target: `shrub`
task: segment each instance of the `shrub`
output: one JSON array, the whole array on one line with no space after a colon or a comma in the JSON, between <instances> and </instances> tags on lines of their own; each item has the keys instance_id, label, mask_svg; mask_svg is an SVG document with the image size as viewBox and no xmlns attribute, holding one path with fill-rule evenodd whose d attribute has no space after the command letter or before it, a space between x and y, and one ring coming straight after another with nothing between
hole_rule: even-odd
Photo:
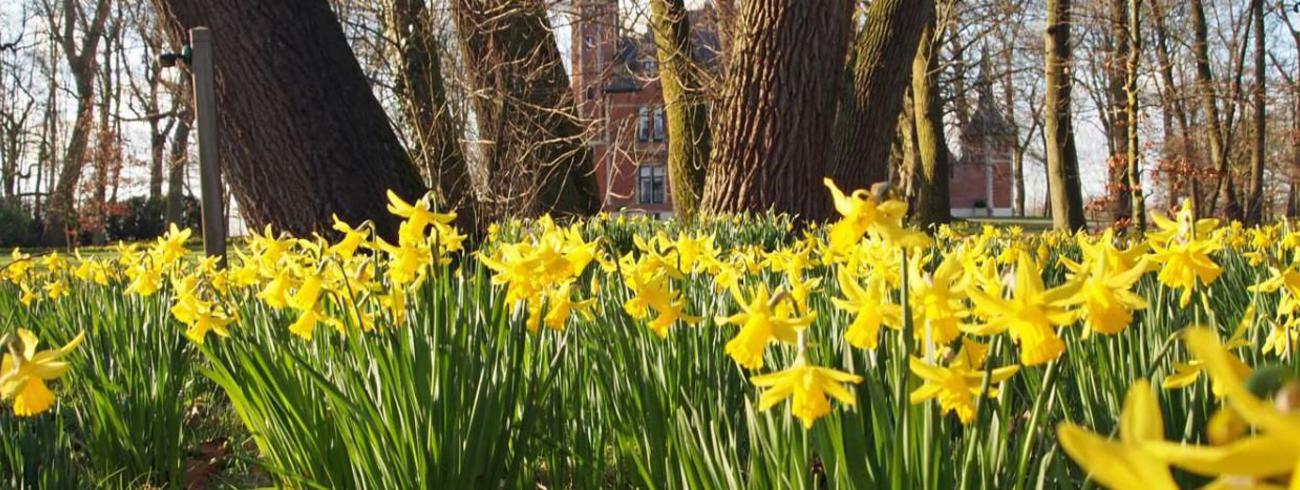
<instances>
[{"instance_id":1,"label":"shrub","mask_svg":"<svg viewBox=\"0 0 1300 490\"><path fill-rule=\"evenodd\" d=\"M120 202L109 214L106 226L109 240L137 241L151 239L166 233L167 227L165 216L166 204L165 198L150 198L139 195ZM201 218L198 200L190 196L183 197L181 222L178 226L196 229L200 226Z\"/></svg>"},{"instance_id":2,"label":"shrub","mask_svg":"<svg viewBox=\"0 0 1300 490\"><path fill-rule=\"evenodd\" d=\"M0 247L24 247L36 245L40 237L40 223L34 218L30 208L17 198L5 198L0 200Z\"/></svg>"}]
</instances>

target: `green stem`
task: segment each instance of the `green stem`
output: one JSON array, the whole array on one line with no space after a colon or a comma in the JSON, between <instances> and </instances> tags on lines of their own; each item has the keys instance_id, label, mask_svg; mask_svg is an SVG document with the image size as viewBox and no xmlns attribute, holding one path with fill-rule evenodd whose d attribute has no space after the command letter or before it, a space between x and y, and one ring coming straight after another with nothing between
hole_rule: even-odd
<instances>
[{"instance_id":1,"label":"green stem","mask_svg":"<svg viewBox=\"0 0 1300 490\"><path fill-rule=\"evenodd\" d=\"M1017 475L1015 489L1019 490L1023 488L1030 453L1036 441L1036 435L1042 416L1042 407L1044 402L1054 386L1060 364L1059 359L1049 362L1044 378L1041 389L1035 397L1032 411L1019 456Z\"/></svg>"},{"instance_id":2,"label":"green stem","mask_svg":"<svg viewBox=\"0 0 1300 490\"><path fill-rule=\"evenodd\" d=\"M984 426L982 416L989 392L991 388L991 381L993 361L998 355L1004 336L999 336L994 339L989 351L989 355L985 358L984 375L981 385L980 395L976 401L975 412L975 422L970 428L960 479L959 489L964 490L968 488L975 453L980 437L981 430Z\"/></svg>"},{"instance_id":3,"label":"green stem","mask_svg":"<svg viewBox=\"0 0 1300 490\"><path fill-rule=\"evenodd\" d=\"M908 392L909 376L908 363L910 358L913 329L909 297L908 252L904 247L901 251L902 264L901 285L902 292L901 301L903 327L900 333L898 367L895 390L895 400L897 405L896 430L897 442L894 455L894 470L891 474L892 486L896 488L908 487L902 481L908 473L907 455L909 451L908 425L909 405Z\"/></svg>"}]
</instances>

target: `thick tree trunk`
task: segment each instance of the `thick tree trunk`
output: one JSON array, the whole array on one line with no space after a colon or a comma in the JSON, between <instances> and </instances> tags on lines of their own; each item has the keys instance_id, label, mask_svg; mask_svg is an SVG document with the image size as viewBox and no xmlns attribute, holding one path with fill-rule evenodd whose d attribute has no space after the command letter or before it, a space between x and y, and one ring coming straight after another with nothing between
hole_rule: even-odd
<instances>
[{"instance_id":1,"label":"thick tree trunk","mask_svg":"<svg viewBox=\"0 0 1300 490\"><path fill-rule=\"evenodd\" d=\"M489 176L491 197L497 216L552 213L572 215L592 214L598 210L601 201L595 179L592 152L584 137L569 82L547 15L547 3L540 0L501 2L489 0L454 0L452 9L458 29L464 64L467 68L480 138L486 141L481 154Z\"/></svg>"},{"instance_id":2,"label":"thick tree trunk","mask_svg":"<svg viewBox=\"0 0 1300 490\"><path fill-rule=\"evenodd\" d=\"M414 162L422 171L428 184L438 195L440 208L458 212L457 224L463 229L475 229L476 202L474 189L466 159L460 144L461 132L450 111L444 86L439 45L434 29L432 13L422 0L389 0L385 6L383 20L394 47L395 89L401 107L403 120L411 137L411 152Z\"/></svg>"},{"instance_id":3,"label":"thick tree trunk","mask_svg":"<svg viewBox=\"0 0 1300 490\"><path fill-rule=\"evenodd\" d=\"M1253 117L1253 139L1247 203L1244 220L1249 224L1258 224L1262 221L1264 212L1264 192L1263 177L1265 165L1267 139L1265 86L1266 86L1266 54L1263 0L1252 0L1252 7L1254 14L1254 71L1255 85L1253 93L1254 112Z\"/></svg>"},{"instance_id":4,"label":"thick tree trunk","mask_svg":"<svg viewBox=\"0 0 1300 490\"><path fill-rule=\"evenodd\" d=\"M861 27L854 42L854 62L852 82L845 90L839 109L835 126L833 159L828 168L831 176L845 188L866 188L877 182L886 181L889 175L888 156L902 104L903 94L909 83L910 70L902 69L914 60L919 38L925 23L925 11L934 8L934 0L878 0L871 3L865 22Z\"/></svg>"},{"instance_id":5,"label":"thick tree trunk","mask_svg":"<svg viewBox=\"0 0 1300 490\"><path fill-rule=\"evenodd\" d=\"M1128 42L1130 49L1126 62L1125 92L1126 96L1126 147L1127 151L1126 164L1128 200L1131 207L1130 216L1139 232L1144 231L1146 227L1145 199L1141 182L1141 148L1139 144L1138 124L1139 120L1138 99L1138 67L1141 54L1140 18L1141 0L1129 0L1128 21L1126 32L1130 37Z\"/></svg>"},{"instance_id":6,"label":"thick tree trunk","mask_svg":"<svg viewBox=\"0 0 1300 490\"><path fill-rule=\"evenodd\" d=\"M333 215L353 224L371 219L382 236L394 237L399 219L387 211L385 193L390 190L407 199L418 198L425 189L352 52L339 23L326 0L286 2L250 2L235 0L154 0L164 22L176 40L182 39L187 29L200 25L212 28L217 102L221 140L218 150L222 170L249 225L259 228L267 224L302 236L330 230Z\"/></svg>"},{"instance_id":7,"label":"thick tree trunk","mask_svg":"<svg viewBox=\"0 0 1300 490\"><path fill-rule=\"evenodd\" d=\"M949 153L945 138L943 123L943 108L937 77L939 65L934 43L936 29L934 8L932 3L924 14L927 19L921 35L912 69L912 90L917 150L919 169L914 174L917 184L914 214L914 221L924 228L950 221L949 184Z\"/></svg>"},{"instance_id":8,"label":"thick tree trunk","mask_svg":"<svg viewBox=\"0 0 1300 490\"><path fill-rule=\"evenodd\" d=\"M1077 154L1072 127L1071 95L1072 85L1068 68L1071 63L1070 28L1071 22L1071 0L1048 0L1048 14L1045 38L1046 49L1045 70L1046 95L1044 111L1048 182L1053 222L1056 229L1070 231L1082 230L1086 225L1081 194Z\"/></svg>"},{"instance_id":9,"label":"thick tree trunk","mask_svg":"<svg viewBox=\"0 0 1300 490\"><path fill-rule=\"evenodd\" d=\"M660 79L664 99L668 141L668 175L675 215L684 219L692 219L697 212L703 191L704 179L711 146L708 111L699 72L692 58L691 28L683 0L650 0L652 29L655 37Z\"/></svg>"},{"instance_id":10,"label":"thick tree trunk","mask_svg":"<svg viewBox=\"0 0 1300 490\"><path fill-rule=\"evenodd\" d=\"M717 129L711 166L706 181L703 209L713 213L774 211L795 214L804 219L823 219L830 205L820 181L825 175L849 31L852 2L847 0L753 0L745 2L740 13ZM888 123L879 127L892 135L898 118L894 110ZM881 161L888 157L889 144L879 147ZM852 189L856 182L841 184Z\"/></svg>"}]
</instances>

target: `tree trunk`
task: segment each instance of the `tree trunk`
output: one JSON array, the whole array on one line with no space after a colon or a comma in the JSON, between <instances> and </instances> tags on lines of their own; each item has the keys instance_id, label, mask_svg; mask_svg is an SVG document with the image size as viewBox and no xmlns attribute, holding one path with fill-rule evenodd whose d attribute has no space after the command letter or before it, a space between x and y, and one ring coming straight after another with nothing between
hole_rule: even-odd
<instances>
[{"instance_id":1,"label":"tree trunk","mask_svg":"<svg viewBox=\"0 0 1300 490\"><path fill-rule=\"evenodd\" d=\"M912 72L904 68L914 60L919 38L925 23L925 12L934 8L934 0L877 0L871 3L864 25L860 29L854 42L854 63L852 83L847 87L840 102L834 134L834 152L829 168L830 174L844 189L866 188L877 182L886 181L889 175L888 157L902 105L902 98Z\"/></svg>"},{"instance_id":2,"label":"tree trunk","mask_svg":"<svg viewBox=\"0 0 1300 490\"><path fill-rule=\"evenodd\" d=\"M1113 45L1107 59L1107 70L1109 117L1107 133L1111 140L1111 155L1108 167L1108 177L1107 192L1112 221L1117 221L1131 217L1131 201L1126 177L1128 169L1131 165L1129 158L1131 154L1130 150L1128 126L1133 110L1127 97L1128 72L1126 68L1132 53L1130 29L1126 18L1127 0L1110 0L1109 19L1111 24L1110 41Z\"/></svg>"},{"instance_id":3,"label":"tree trunk","mask_svg":"<svg viewBox=\"0 0 1300 490\"><path fill-rule=\"evenodd\" d=\"M711 166L706 181L703 209L713 213L774 211L798 215L802 219L824 219L830 203L820 181L825 175L849 31L852 2L845 0L750 0L741 9L719 117ZM893 135L898 114L895 110L881 129ZM889 144L878 147L882 162L888 156ZM852 190L857 181L841 184Z\"/></svg>"},{"instance_id":4,"label":"tree trunk","mask_svg":"<svg viewBox=\"0 0 1300 490\"><path fill-rule=\"evenodd\" d=\"M460 144L461 132L450 112L443 81L439 44L434 29L432 13L422 0L391 0L385 5L383 20L394 47L395 87L405 125L411 135L411 154L416 166L422 170L428 184L438 195L441 209L457 211L457 225L463 229L472 230L477 228L475 221L476 202L474 189L466 159Z\"/></svg>"},{"instance_id":5,"label":"tree trunk","mask_svg":"<svg viewBox=\"0 0 1300 490\"><path fill-rule=\"evenodd\" d=\"M1170 175L1165 176L1169 189L1169 204L1177 203L1176 193L1181 191L1182 179L1186 178L1188 182L1194 182L1196 165L1193 156L1190 134L1188 113L1182 99L1176 95L1177 86L1173 72L1173 61L1170 53L1168 32L1165 22L1166 12L1162 4L1163 0L1151 0L1151 12L1155 27L1156 51L1161 82L1165 89L1162 93L1162 101L1166 143L1164 151L1165 165L1178 165ZM1177 124L1179 147L1174 149L1170 143L1173 139L1175 122ZM1192 170L1191 175L1185 175L1184 170ZM1194 194L1191 199L1197 199Z\"/></svg>"},{"instance_id":6,"label":"tree trunk","mask_svg":"<svg viewBox=\"0 0 1300 490\"><path fill-rule=\"evenodd\" d=\"M1001 38L1004 44L1002 51L1006 68L1001 80L1005 106L1005 116L1013 131L1012 137L1016 145L1013 149L1011 165L1012 197L1012 215L1019 217L1025 216L1024 155L1027 145L1021 145L1020 128L1016 111L1015 68L1015 42L1009 34ZM1011 26L1010 29L1015 29L1019 26ZM1031 127L1037 127L1035 122Z\"/></svg>"},{"instance_id":7,"label":"tree trunk","mask_svg":"<svg viewBox=\"0 0 1300 490\"><path fill-rule=\"evenodd\" d=\"M186 30L199 25L212 28L219 130L222 137L218 150L222 171L249 225L259 228L267 224L303 237L313 232L331 233L332 215L352 224L371 219L381 236L394 237L399 219L387 211L385 193L390 190L407 199L419 198L424 191L420 177L397 137L350 48L339 23L326 0L308 0L293 2L247 2L235 0L154 0L174 40L187 39Z\"/></svg>"},{"instance_id":8,"label":"tree trunk","mask_svg":"<svg viewBox=\"0 0 1300 490\"><path fill-rule=\"evenodd\" d=\"M1255 85L1253 94L1254 116L1253 120L1254 138L1252 148L1249 185L1245 219L1247 224L1258 224L1263 220L1264 202L1264 191L1263 178L1266 154L1266 101L1265 97L1266 71L1265 59L1266 53L1263 0L1252 0L1252 7L1254 14L1254 69Z\"/></svg>"},{"instance_id":9,"label":"tree trunk","mask_svg":"<svg viewBox=\"0 0 1300 490\"><path fill-rule=\"evenodd\" d=\"M890 158L892 167L897 175L890 180L898 186L900 193L908 203L915 203L918 184L916 174L921 166L917 149L915 114L912 91L910 84L905 90L903 105L898 121L897 133Z\"/></svg>"},{"instance_id":10,"label":"tree trunk","mask_svg":"<svg viewBox=\"0 0 1300 490\"><path fill-rule=\"evenodd\" d=\"M913 174L918 181L913 221L924 228L950 221L949 184L949 153L945 138L943 123L943 106L939 91L937 73L939 68L938 57L934 44L936 30L934 6L930 3L929 10L923 14L927 19L918 43L918 49L913 64L911 80L919 171Z\"/></svg>"},{"instance_id":11,"label":"tree trunk","mask_svg":"<svg viewBox=\"0 0 1300 490\"><path fill-rule=\"evenodd\" d=\"M1125 92L1126 96L1126 146L1127 152L1126 161L1128 200L1131 207L1130 215L1134 225L1139 232L1145 231L1146 223L1144 194L1141 182L1141 152L1138 128L1139 117L1138 96L1138 71L1141 52L1140 16L1141 0L1128 0L1128 26L1126 31L1130 37L1128 42L1130 49L1126 62Z\"/></svg>"},{"instance_id":12,"label":"tree trunk","mask_svg":"<svg viewBox=\"0 0 1300 490\"><path fill-rule=\"evenodd\" d=\"M1213 191L1208 208L1209 213L1215 213L1217 205L1222 202L1224 209L1222 214L1230 218L1236 214L1235 193L1227 157L1216 98L1215 84L1208 53L1208 37L1203 0L1190 0L1193 32L1193 52L1196 68L1196 82L1207 126L1205 133L1213 166L1218 174L1217 179L1218 183Z\"/></svg>"},{"instance_id":13,"label":"tree trunk","mask_svg":"<svg viewBox=\"0 0 1300 490\"><path fill-rule=\"evenodd\" d=\"M699 73L692 57L691 29L684 0L650 0L652 29L655 37L660 81L664 98L668 141L667 167L675 216L690 220L696 214L703 191L704 180L711 144L707 106Z\"/></svg>"},{"instance_id":14,"label":"tree trunk","mask_svg":"<svg viewBox=\"0 0 1300 490\"><path fill-rule=\"evenodd\" d=\"M75 192L83 170L93 120L94 98L94 80L96 69L96 56L111 6L110 0L99 0L95 8L94 17L84 28L84 34L80 46L73 40L77 8L72 0L64 0L63 5L63 30L60 40L75 86L77 103L74 122L54 189L49 198L43 239L49 245L59 246L70 244L69 221L76 222L72 214L75 204Z\"/></svg>"},{"instance_id":15,"label":"tree trunk","mask_svg":"<svg viewBox=\"0 0 1300 490\"><path fill-rule=\"evenodd\" d=\"M1071 19L1071 0L1048 0L1048 14L1045 38L1045 72L1046 94L1044 111L1048 182L1054 227L1059 230L1076 231L1087 227L1083 209L1077 154L1072 127L1071 95L1072 85L1068 67L1071 63L1070 31Z\"/></svg>"},{"instance_id":16,"label":"tree trunk","mask_svg":"<svg viewBox=\"0 0 1300 490\"><path fill-rule=\"evenodd\" d=\"M183 226L183 195L185 170L189 160L189 137L193 126L194 112L186 105L177 112L177 120L172 138L170 157L167 164L168 172L165 217L167 223ZM190 90L182 90L187 96Z\"/></svg>"},{"instance_id":17,"label":"tree trunk","mask_svg":"<svg viewBox=\"0 0 1300 490\"><path fill-rule=\"evenodd\" d=\"M576 113L574 97L547 15L547 4L540 0L501 2L486 0L455 0L452 8L469 77L479 134L485 142L482 153L483 162L491 179L490 192L497 216L552 213L570 215L592 214L598 210L601 200L595 179L592 150L584 139L583 126Z\"/></svg>"}]
</instances>

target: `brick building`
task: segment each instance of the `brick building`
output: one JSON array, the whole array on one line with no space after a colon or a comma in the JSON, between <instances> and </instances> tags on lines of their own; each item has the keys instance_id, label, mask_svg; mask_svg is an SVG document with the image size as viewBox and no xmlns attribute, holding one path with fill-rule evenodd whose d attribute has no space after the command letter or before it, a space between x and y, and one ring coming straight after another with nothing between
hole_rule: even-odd
<instances>
[{"instance_id":1,"label":"brick building","mask_svg":"<svg viewBox=\"0 0 1300 490\"><path fill-rule=\"evenodd\" d=\"M622 25L617 0L580 0L573 3L572 79L580 117L593 122L589 126L598 182L603 199L602 209L611 212L645 213L661 218L672 215L672 194L668 181L666 162L668 138L664 121L664 100L657 76L657 61L653 36L646 28L634 33ZM695 60L710 67L716 58L717 46L712 11L707 8L691 12L694 56Z\"/></svg>"},{"instance_id":2,"label":"brick building","mask_svg":"<svg viewBox=\"0 0 1300 490\"><path fill-rule=\"evenodd\" d=\"M977 86L977 104L975 112L960 133L962 157L951 166L950 183L950 200L951 214L955 217L1000 216L1012 216L1011 158L1017 136L1015 129L1007 120L992 93L992 82L986 77L989 67L983 62Z\"/></svg>"},{"instance_id":3,"label":"brick building","mask_svg":"<svg viewBox=\"0 0 1300 490\"><path fill-rule=\"evenodd\" d=\"M610 212L642 213L664 218L672 215L672 195L666 171L667 135L664 123L663 95L657 78L657 61L653 36L646 28L635 31L622 24L617 0L575 0L573 4L572 59L572 81L580 117L590 121L589 130L603 210ZM985 76L986 64L979 75L977 107L969 122L961 129L962 157L950 167L950 202L953 217L1011 216L1010 160L1016 132L1005 118L992 93L991 83ZM707 7L690 12L695 60L716 71L718 47L715 13Z\"/></svg>"}]
</instances>

